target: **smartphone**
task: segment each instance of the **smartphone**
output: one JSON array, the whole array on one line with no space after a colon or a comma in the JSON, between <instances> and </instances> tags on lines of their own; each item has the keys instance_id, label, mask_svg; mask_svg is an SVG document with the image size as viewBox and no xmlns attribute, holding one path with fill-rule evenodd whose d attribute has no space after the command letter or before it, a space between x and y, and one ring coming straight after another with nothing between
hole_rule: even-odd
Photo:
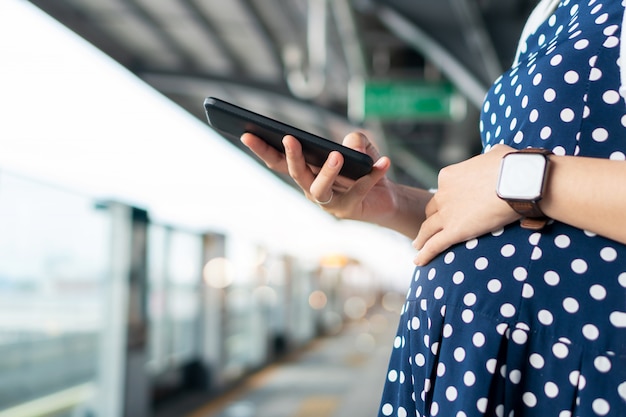
<instances>
[{"instance_id":1,"label":"smartphone","mask_svg":"<svg viewBox=\"0 0 626 417\"><path fill-rule=\"evenodd\" d=\"M220 133L232 139L238 140L245 133L251 133L257 136L274 148L283 153L284 149L282 142L284 135L293 135L301 144L305 160L308 164L318 167L322 166L331 151L338 151L344 156L344 163L339 175L353 179L357 179L371 172L373 165L373 160L369 155L354 150L332 141L313 134L216 98L209 97L204 100L205 111L210 126Z\"/></svg>"}]
</instances>

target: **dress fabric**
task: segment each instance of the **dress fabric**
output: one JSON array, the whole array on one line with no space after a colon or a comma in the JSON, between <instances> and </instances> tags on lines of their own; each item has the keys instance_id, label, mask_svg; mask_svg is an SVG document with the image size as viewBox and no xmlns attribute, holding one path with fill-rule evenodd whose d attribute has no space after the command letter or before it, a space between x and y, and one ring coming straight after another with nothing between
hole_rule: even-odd
<instances>
[{"instance_id":1,"label":"dress fabric","mask_svg":"<svg viewBox=\"0 0 626 417\"><path fill-rule=\"evenodd\" d=\"M497 416L504 417L565 417L626 416L626 245L555 221L538 232L523 229L516 223L494 232L452 247L425 266L415 270L403 309L393 347L378 417L434 416L449 417ZM602 0L562 1L555 10L522 44L516 64L494 82L483 104L480 127L485 152L499 142L516 148L535 147L547 148L558 154L626 160L626 106L620 94L619 66L621 26L625 8L620 1Z\"/></svg>"}]
</instances>

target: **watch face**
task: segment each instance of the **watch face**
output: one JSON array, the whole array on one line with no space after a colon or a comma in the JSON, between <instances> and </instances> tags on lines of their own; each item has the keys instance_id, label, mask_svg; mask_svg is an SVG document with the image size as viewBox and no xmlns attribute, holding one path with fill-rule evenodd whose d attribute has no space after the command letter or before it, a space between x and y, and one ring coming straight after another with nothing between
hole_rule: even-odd
<instances>
[{"instance_id":1,"label":"watch face","mask_svg":"<svg viewBox=\"0 0 626 417\"><path fill-rule=\"evenodd\" d=\"M534 201L540 198L542 193L544 178L546 170L547 159L543 154L521 153L513 153L505 156L502 161L500 176L497 191L498 195L504 199Z\"/></svg>"}]
</instances>

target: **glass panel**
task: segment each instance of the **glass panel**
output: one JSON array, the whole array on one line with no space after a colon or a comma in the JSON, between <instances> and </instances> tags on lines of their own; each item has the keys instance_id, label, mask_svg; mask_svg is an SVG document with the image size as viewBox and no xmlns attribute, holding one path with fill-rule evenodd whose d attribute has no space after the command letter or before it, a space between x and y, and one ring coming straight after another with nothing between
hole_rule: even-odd
<instances>
[{"instance_id":1,"label":"glass panel","mask_svg":"<svg viewBox=\"0 0 626 417\"><path fill-rule=\"evenodd\" d=\"M98 210L90 199L3 173L0 177L0 412L10 413L17 405L26 406L36 399L43 399L43 408L51 414L63 409L67 416L76 408L88 409L94 397L98 395L96 382L99 356L99 337L105 319L102 291L107 278L110 240L110 218L106 210ZM29 414L27 406L22 415L40 415L41 411Z\"/></svg>"}]
</instances>

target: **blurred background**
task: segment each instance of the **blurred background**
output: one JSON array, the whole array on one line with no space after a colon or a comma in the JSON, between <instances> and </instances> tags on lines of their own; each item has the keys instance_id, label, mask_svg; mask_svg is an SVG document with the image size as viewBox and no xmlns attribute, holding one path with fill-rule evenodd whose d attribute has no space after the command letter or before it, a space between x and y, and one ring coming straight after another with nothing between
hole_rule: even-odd
<instances>
[{"instance_id":1,"label":"blurred background","mask_svg":"<svg viewBox=\"0 0 626 417\"><path fill-rule=\"evenodd\" d=\"M251 375L322 340L339 338L347 352L373 353L377 345L386 353L393 343L392 333L381 339L375 331L393 331L411 273L414 253L407 238L377 227L331 218L305 199L289 179L269 171L236 142L220 136L209 128L201 105L206 96L218 97L339 142L351 130L365 131L392 160L391 177L397 182L428 188L435 187L438 169L479 153L478 116L482 99L491 82L511 63L523 24L536 0L184 0L3 0L0 5L0 372L0 417L41 416L95 417L184 415L242 385ZM383 383L385 354L351 364L376 366L375 380ZM380 394L366 386L351 399L377 401ZM256 416L253 406L233 409L231 416Z\"/></svg>"}]
</instances>

